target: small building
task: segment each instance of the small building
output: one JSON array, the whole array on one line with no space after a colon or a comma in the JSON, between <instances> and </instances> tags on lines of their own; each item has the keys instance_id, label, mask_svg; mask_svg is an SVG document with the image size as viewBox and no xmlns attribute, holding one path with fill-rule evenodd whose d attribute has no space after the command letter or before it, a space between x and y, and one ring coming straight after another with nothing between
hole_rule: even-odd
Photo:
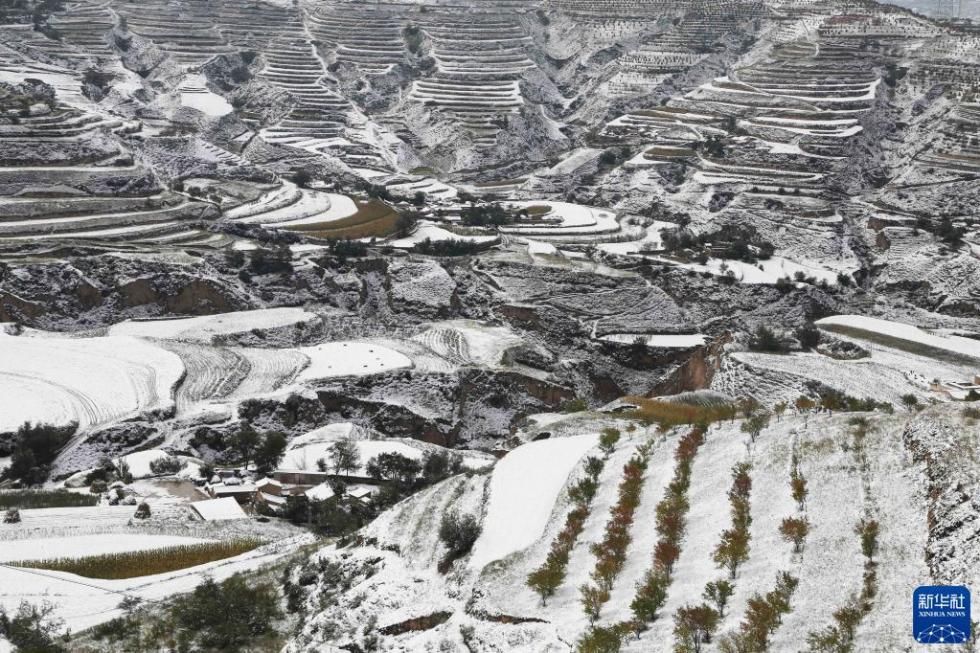
<instances>
[{"instance_id":1,"label":"small building","mask_svg":"<svg viewBox=\"0 0 980 653\"><path fill-rule=\"evenodd\" d=\"M192 509L205 521L217 521L243 519L247 518L246 514L239 504L233 497L222 498L193 502L190 504Z\"/></svg>"},{"instance_id":2,"label":"small building","mask_svg":"<svg viewBox=\"0 0 980 653\"><path fill-rule=\"evenodd\" d=\"M275 479L267 477L259 480L254 484L258 492L279 496L283 495L283 484Z\"/></svg>"},{"instance_id":3,"label":"small building","mask_svg":"<svg viewBox=\"0 0 980 653\"><path fill-rule=\"evenodd\" d=\"M220 483L211 485L206 488L208 495L216 499L225 498L231 498L241 505L246 505L252 502L257 491L256 486L251 483L241 483L235 484Z\"/></svg>"}]
</instances>

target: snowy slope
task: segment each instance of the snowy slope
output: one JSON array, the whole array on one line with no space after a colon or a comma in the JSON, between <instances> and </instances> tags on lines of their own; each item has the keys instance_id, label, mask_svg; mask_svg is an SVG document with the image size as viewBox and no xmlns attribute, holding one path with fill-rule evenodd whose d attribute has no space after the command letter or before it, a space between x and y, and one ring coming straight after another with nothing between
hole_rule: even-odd
<instances>
[{"instance_id":1,"label":"snowy slope","mask_svg":"<svg viewBox=\"0 0 980 653\"><path fill-rule=\"evenodd\" d=\"M113 336L101 338L18 337L0 333L0 398L0 432L14 430L26 421L64 424L74 421L84 428L114 420L142 411L172 405L172 389L183 373L183 367L178 357L150 343L129 336Z\"/></svg>"}]
</instances>

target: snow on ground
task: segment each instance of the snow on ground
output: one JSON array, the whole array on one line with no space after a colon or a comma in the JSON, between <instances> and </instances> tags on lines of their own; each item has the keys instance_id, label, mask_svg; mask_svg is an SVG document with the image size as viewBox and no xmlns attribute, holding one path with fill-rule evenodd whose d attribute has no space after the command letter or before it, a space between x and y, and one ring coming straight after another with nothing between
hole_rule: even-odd
<instances>
[{"instance_id":1,"label":"snow on ground","mask_svg":"<svg viewBox=\"0 0 980 653\"><path fill-rule=\"evenodd\" d=\"M416 569L428 567L434 568L446 553L445 545L440 541L438 533L442 515L452 511L462 515L472 515L479 519L487 508L486 494L490 479L490 475L457 475L413 495L382 514L364 530L365 537L377 537L380 544L397 546L408 565Z\"/></svg>"},{"instance_id":2,"label":"snow on ground","mask_svg":"<svg viewBox=\"0 0 980 653\"><path fill-rule=\"evenodd\" d=\"M640 496L640 503L635 513L632 540L626 550L626 562L610 593L610 599L601 615L602 623L612 623L633 618L629 606L635 595L636 583L652 566L654 553L658 538L655 527L656 519L656 506L663 499L674 472L675 462L673 457L677 443L677 435L683 431L676 431L669 437L659 441L652 451ZM617 497L618 485L622 480L623 459L612 471L609 488L610 496L614 501ZM605 533L601 530L589 530L588 540L582 539L578 546L585 546L585 541L600 541ZM569 622L580 628L584 623L584 615L580 605L576 605L575 618ZM603 529L610 516L607 509L600 515L595 523ZM594 569L595 557L588 552L588 572ZM642 442L642 438L634 438L633 445ZM631 457L634 450L631 446L628 450Z\"/></svg>"},{"instance_id":3,"label":"snow on ground","mask_svg":"<svg viewBox=\"0 0 980 653\"><path fill-rule=\"evenodd\" d=\"M705 344L705 336L701 334L654 334L650 335L634 334L612 334L599 337L600 340L625 344L632 344L640 337L648 347L659 348L691 348Z\"/></svg>"},{"instance_id":4,"label":"snow on ground","mask_svg":"<svg viewBox=\"0 0 980 653\"><path fill-rule=\"evenodd\" d=\"M856 315L838 315L817 320L816 325L832 331L837 327L867 332L873 338L876 334L965 356L980 359L980 341L953 335L936 335L912 325L881 319Z\"/></svg>"},{"instance_id":5,"label":"snow on ground","mask_svg":"<svg viewBox=\"0 0 980 653\"><path fill-rule=\"evenodd\" d=\"M167 452L159 449L151 449L132 453L116 459L114 463L118 466L123 462L127 465L134 479L146 478L156 475L151 468L151 464L156 461L171 457ZM185 456L173 456L183 464L182 468L176 475L186 478L197 478L199 474L200 462L195 459Z\"/></svg>"},{"instance_id":6,"label":"snow on ground","mask_svg":"<svg viewBox=\"0 0 980 653\"><path fill-rule=\"evenodd\" d=\"M458 240L481 244L489 243L494 241L498 238L493 235L459 235L427 221L421 221L418 227L413 233L406 237L390 241L387 245L399 249L411 249L425 240L437 241Z\"/></svg>"},{"instance_id":7,"label":"snow on ground","mask_svg":"<svg viewBox=\"0 0 980 653\"><path fill-rule=\"evenodd\" d=\"M221 117L233 111L232 105L223 97L212 92L207 89L207 80L201 75L188 75L179 87L181 105L198 110L209 116Z\"/></svg>"},{"instance_id":8,"label":"snow on ground","mask_svg":"<svg viewBox=\"0 0 980 653\"><path fill-rule=\"evenodd\" d=\"M710 258L706 264L702 265L694 263L686 264L681 264L681 267L701 272L707 272L719 276L726 275L730 270L736 280L742 283L753 284L774 284L781 278L789 277L792 281L797 273L801 273L807 277L813 277L818 281L825 281L829 284L837 284L837 271L829 269L813 263L802 263L778 256L774 256L754 264L739 261Z\"/></svg>"},{"instance_id":9,"label":"snow on ground","mask_svg":"<svg viewBox=\"0 0 980 653\"><path fill-rule=\"evenodd\" d=\"M93 507L25 509L20 509L21 523L4 525L0 532L0 541L19 540L31 538L72 536L116 532L126 529L137 507L130 505L98 505ZM158 504L153 502L152 506L154 514L159 513Z\"/></svg>"},{"instance_id":10,"label":"snow on ground","mask_svg":"<svg viewBox=\"0 0 980 653\"><path fill-rule=\"evenodd\" d=\"M378 440L361 439L368 435L362 428L349 423L327 425L292 440L280 465L281 469L290 470L317 471L317 460L323 459L330 465L329 449L334 443L347 438L353 438L360 455L360 463L357 469L349 471L353 474L360 475L366 474L366 466L369 460L381 453L397 453L419 461L423 455L422 450L399 441L390 439Z\"/></svg>"},{"instance_id":11,"label":"snow on ground","mask_svg":"<svg viewBox=\"0 0 980 653\"><path fill-rule=\"evenodd\" d=\"M661 249L663 245L662 236L663 231L677 228L677 224L661 221L654 221L645 228L645 236L641 239L627 242L605 243L598 244L597 248L603 252L625 256L640 254L645 250L654 250Z\"/></svg>"},{"instance_id":12,"label":"snow on ground","mask_svg":"<svg viewBox=\"0 0 980 653\"><path fill-rule=\"evenodd\" d=\"M871 358L852 360L841 360L814 353L803 353L784 355L749 352L733 353L734 358L755 368L770 369L815 380L844 392L848 395L861 398L870 397L878 401L887 401L899 406L902 395L911 393L923 398L931 395L910 383L903 372L915 366L911 359L902 359L903 368L886 364L873 352Z\"/></svg>"},{"instance_id":13,"label":"snow on ground","mask_svg":"<svg viewBox=\"0 0 980 653\"><path fill-rule=\"evenodd\" d=\"M345 439L353 440L358 449L360 460L359 467L350 471L354 475L367 475L366 467L370 459L382 453L397 453L412 459L421 460L428 451L444 451L443 447L408 438L389 438L375 431L350 423L345 422L332 424L313 430L290 441L279 469L302 471L317 471L317 461L322 458L330 465L329 450L332 444ZM460 455L465 466L475 469L492 465L495 460L491 455L475 451L453 450Z\"/></svg>"},{"instance_id":14,"label":"snow on ground","mask_svg":"<svg viewBox=\"0 0 980 653\"><path fill-rule=\"evenodd\" d=\"M310 364L298 376L299 381L309 381L346 376L365 376L400 369L408 369L412 367L412 361L406 356L392 349L377 344L360 342L331 342L309 347L302 348L298 350L310 359Z\"/></svg>"},{"instance_id":15,"label":"snow on ground","mask_svg":"<svg viewBox=\"0 0 980 653\"><path fill-rule=\"evenodd\" d=\"M82 535L71 537L41 538L25 540L6 540L0 548L0 562L22 561L58 558L79 558L89 556L158 549L163 548L204 543L212 540L192 537L149 534L115 534Z\"/></svg>"},{"instance_id":16,"label":"snow on ground","mask_svg":"<svg viewBox=\"0 0 980 653\"><path fill-rule=\"evenodd\" d=\"M88 579L70 573L31 569L22 569L0 565L0 607L14 611L23 599L35 603L50 601L55 606L54 617L62 619L66 628L74 632L105 622L121 615L118 605L127 595L152 602L168 599L176 594L193 590L206 575L220 581L236 573L255 569L274 562L315 539L312 535L300 535L268 544L238 556L187 569L151 576L120 580Z\"/></svg>"},{"instance_id":17,"label":"snow on ground","mask_svg":"<svg viewBox=\"0 0 980 653\"><path fill-rule=\"evenodd\" d=\"M229 396L229 398L247 398L271 392L288 385L308 363L308 357L294 349L233 348L232 351L243 358L248 362L248 373L245 378Z\"/></svg>"},{"instance_id":18,"label":"snow on ground","mask_svg":"<svg viewBox=\"0 0 980 653\"><path fill-rule=\"evenodd\" d=\"M501 232L519 235L535 235L541 237L552 235L604 233L618 231L619 225L615 213L609 210L564 202L544 201L525 201L521 202L509 202L508 206L517 210L544 205L550 209L548 213L534 218L554 222L550 224L532 224L516 223L499 228Z\"/></svg>"},{"instance_id":19,"label":"snow on ground","mask_svg":"<svg viewBox=\"0 0 980 653\"><path fill-rule=\"evenodd\" d=\"M110 335L126 335L205 342L210 342L217 336L243 333L256 329L265 330L279 328L301 323L307 323L317 319L316 315L301 308L289 307L251 310L196 317L143 320L129 320L112 326L109 330Z\"/></svg>"},{"instance_id":20,"label":"snow on ground","mask_svg":"<svg viewBox=\"0 0 980 653\"><path fill-rule=\"evenodd\" d=\"M179 357L141 339L121 336L78 338L10 336L0 333L0 428L0 432L12 431L25 422L64 424L75 421L83 428L132 415L141 411L162 407L171 404L171 390L184 371Z\"/></svg>"},{"instance_id":21,"label":"snow on ground","mask_svg":"<svg viewBox=\"0 0 980 653\"><path fill-rule=\"evenodd\" d=\"M511 347L522 343L521 337L506 327L490 326L469 320L451 320L429 324L427 330L411 338L425 345L444 358L462 365L480 365L490 367L500 366L503 353Z\"/></svg>"},{"instance_id":22,"label":"snow on ground","mask_svg":"<svg viewBox=\"0 0 980 653\"><path fill-rule=\"evenodd\" d=\"M318 193L314 196L321 202L327 202L327 208L321 210L313 215L292 219L287 217L284 221L276 219L273 223L277 228L310 224L316 224L338 220L357 214L358 208L353 199L345 195L329 193ZM298 205L293 211L297 215L302 207Z\"/></svg>"},{"instance_id":23,"label":"snow on ground","mask_svg":"<svg viewBox=\"0 0 980 653\"><path fill-rule=\"evenodd\" d=\"M167 458L170 455L160 449L151 449L126 455L114 461L117 466L125 463L128 467L130 472L134 478L145 478L154 474L151 468L151 463Z\"/></svg>"},{"instance_id":24,"label":"snow on ground","mask_svg":"<svg viewBox=\"0 0 980 653\"><path fill-rule=\"evenodd\" d=\"M532 239L526 239L527 245L528 253L532 255L543 256L558 256L561 254L555 245Z\"/></svg>"},{"instance_id":25,"label":"snow on ground","mask_svg":"<svg viewBox=\"0 0 980 653\"><path fill-rule=\"evenodd\" d=\"M572 470L582 457L598 443L598 437L595 433L567 438L551 439L528 443L512 451L495 466L490 482L490 495L482 532L473 549L469 564L471 568L478 569L532 544L541 536L559 494L564 487Z\"/></svg>"}]
</instances>

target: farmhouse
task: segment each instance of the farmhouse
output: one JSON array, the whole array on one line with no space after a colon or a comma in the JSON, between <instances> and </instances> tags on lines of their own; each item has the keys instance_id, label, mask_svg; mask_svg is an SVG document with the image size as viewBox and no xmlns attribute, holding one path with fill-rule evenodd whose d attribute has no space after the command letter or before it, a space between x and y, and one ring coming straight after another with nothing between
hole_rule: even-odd
<instances>
[{"instance_id":1,"label":"farmhouse","mask_svg":"<svg viewBox=\"0 0 980 653\"><path fill-rule=\"evenodd\" d=\"M227 497L223 498L193 502L190 504L192 509L205 521L215 521L244 519L248 517L235 498Z\"/></svg>"}]
</instances>

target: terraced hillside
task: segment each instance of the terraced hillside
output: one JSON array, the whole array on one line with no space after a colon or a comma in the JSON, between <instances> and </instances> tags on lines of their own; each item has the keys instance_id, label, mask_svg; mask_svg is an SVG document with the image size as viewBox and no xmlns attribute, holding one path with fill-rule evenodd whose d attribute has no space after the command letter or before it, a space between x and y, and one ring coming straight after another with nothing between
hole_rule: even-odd
<instances>
[{"instance_id":1,"label":"terraced hillside","mask_svg":"<svg viewBox=\"0 0 980 653\"><path fill-rule=\"evenodd\" d=\"M27 108L27 115L0 125L0 145L4 153L3 166L0 170L0 204L3 208L0 232L5 240L35 241L58 238L113 240L143 239L184 232L200 221L215 216L214 209L163 188L151 171L135 161L133 154L117 136L139 129L139 125L59 104L53 96L48 103L36 103ZM9 107L18 105L22 97L15 86L1 101Z\"/></svg>"},{"instance_id":2,"label":"terraced hillside","mask_svg":"<svg viewBox=\"0 0 980 653\"><path fill-rule=\"evenodd\" d=\"M419 647L442 640L493 651L494 642L509 641L520 650L591 650L589 641L621 641L616 651L681 651L690 633L680 626L687 609L703 604L716 612L709 631L713 641L743 642L763 631L763 650L782 650L790 645L816 651L825 638L850 637L858 649L903 646L901 597L932 577L967 583L973 578L922 557L941 537L926 524L930 500L912 479L925 469L922 462L909 462L905 447L924 436L923 425L932 420L961 424L957 415L942 411L914 419L859 416L788 416L770 424L757 438L741 432L739 423L710 427L692 453L682 453L689 430L671 430L664 436L640 430L607 453L587 447L560 461L564 475L556 483L539 477L531 491L506 496L497 481L517 470L546 470L546 456L557 466L566 442L570 448L577 437L561 436L519 448L498 464L490 478L426 493L409 501L368 531L373 543L341 552L324 551L351 583L351 592L335 593L337 606L315 611L290 650L314 650L324 639L324 626L330 624L328 641L360 641L360 621L377 618L379 637L393 645ZM523 583L546 558L573 505L565 494L583 477L588 455L603 460L594 498L584 504L585 517L568 553L566 569L544 599ZM449 509L439 497L456 495L455 509L477 515L484 527L471 556L455 564L448 576L435 573L441 544L424 524L435 524ZM622 556L599 609L590 615L583 590L603 575L599 566L609 552L611 525L622 516L623 484L638 456L645 456L632 522L624 527ZM731 565L720 551L734 530L728 515L742 495L747 502L744 528L745 550ZM679 548L670 558L663 558L668 536L663 515L679 490L689 506L682 520ZM776 591L785 593L779 619L766 629L756 607ZM644 575L659 574L662 591L649 612L640 601ZM836 613L870 594L857 618L842 635ZM875 545L862 553L861 527L874 523ZM502 532L496 520L502 515L523 526L519 534ZM729 583L720 611L710 598L718 582ZM785 535L794 519L808 526L799 540ZM395 626L410 621L432 625L405 631ZM803 493L794 490L794 479L803 479ZM480 506L477 498L489 491L489 503Z\"/></svg>"}]
</instances>

